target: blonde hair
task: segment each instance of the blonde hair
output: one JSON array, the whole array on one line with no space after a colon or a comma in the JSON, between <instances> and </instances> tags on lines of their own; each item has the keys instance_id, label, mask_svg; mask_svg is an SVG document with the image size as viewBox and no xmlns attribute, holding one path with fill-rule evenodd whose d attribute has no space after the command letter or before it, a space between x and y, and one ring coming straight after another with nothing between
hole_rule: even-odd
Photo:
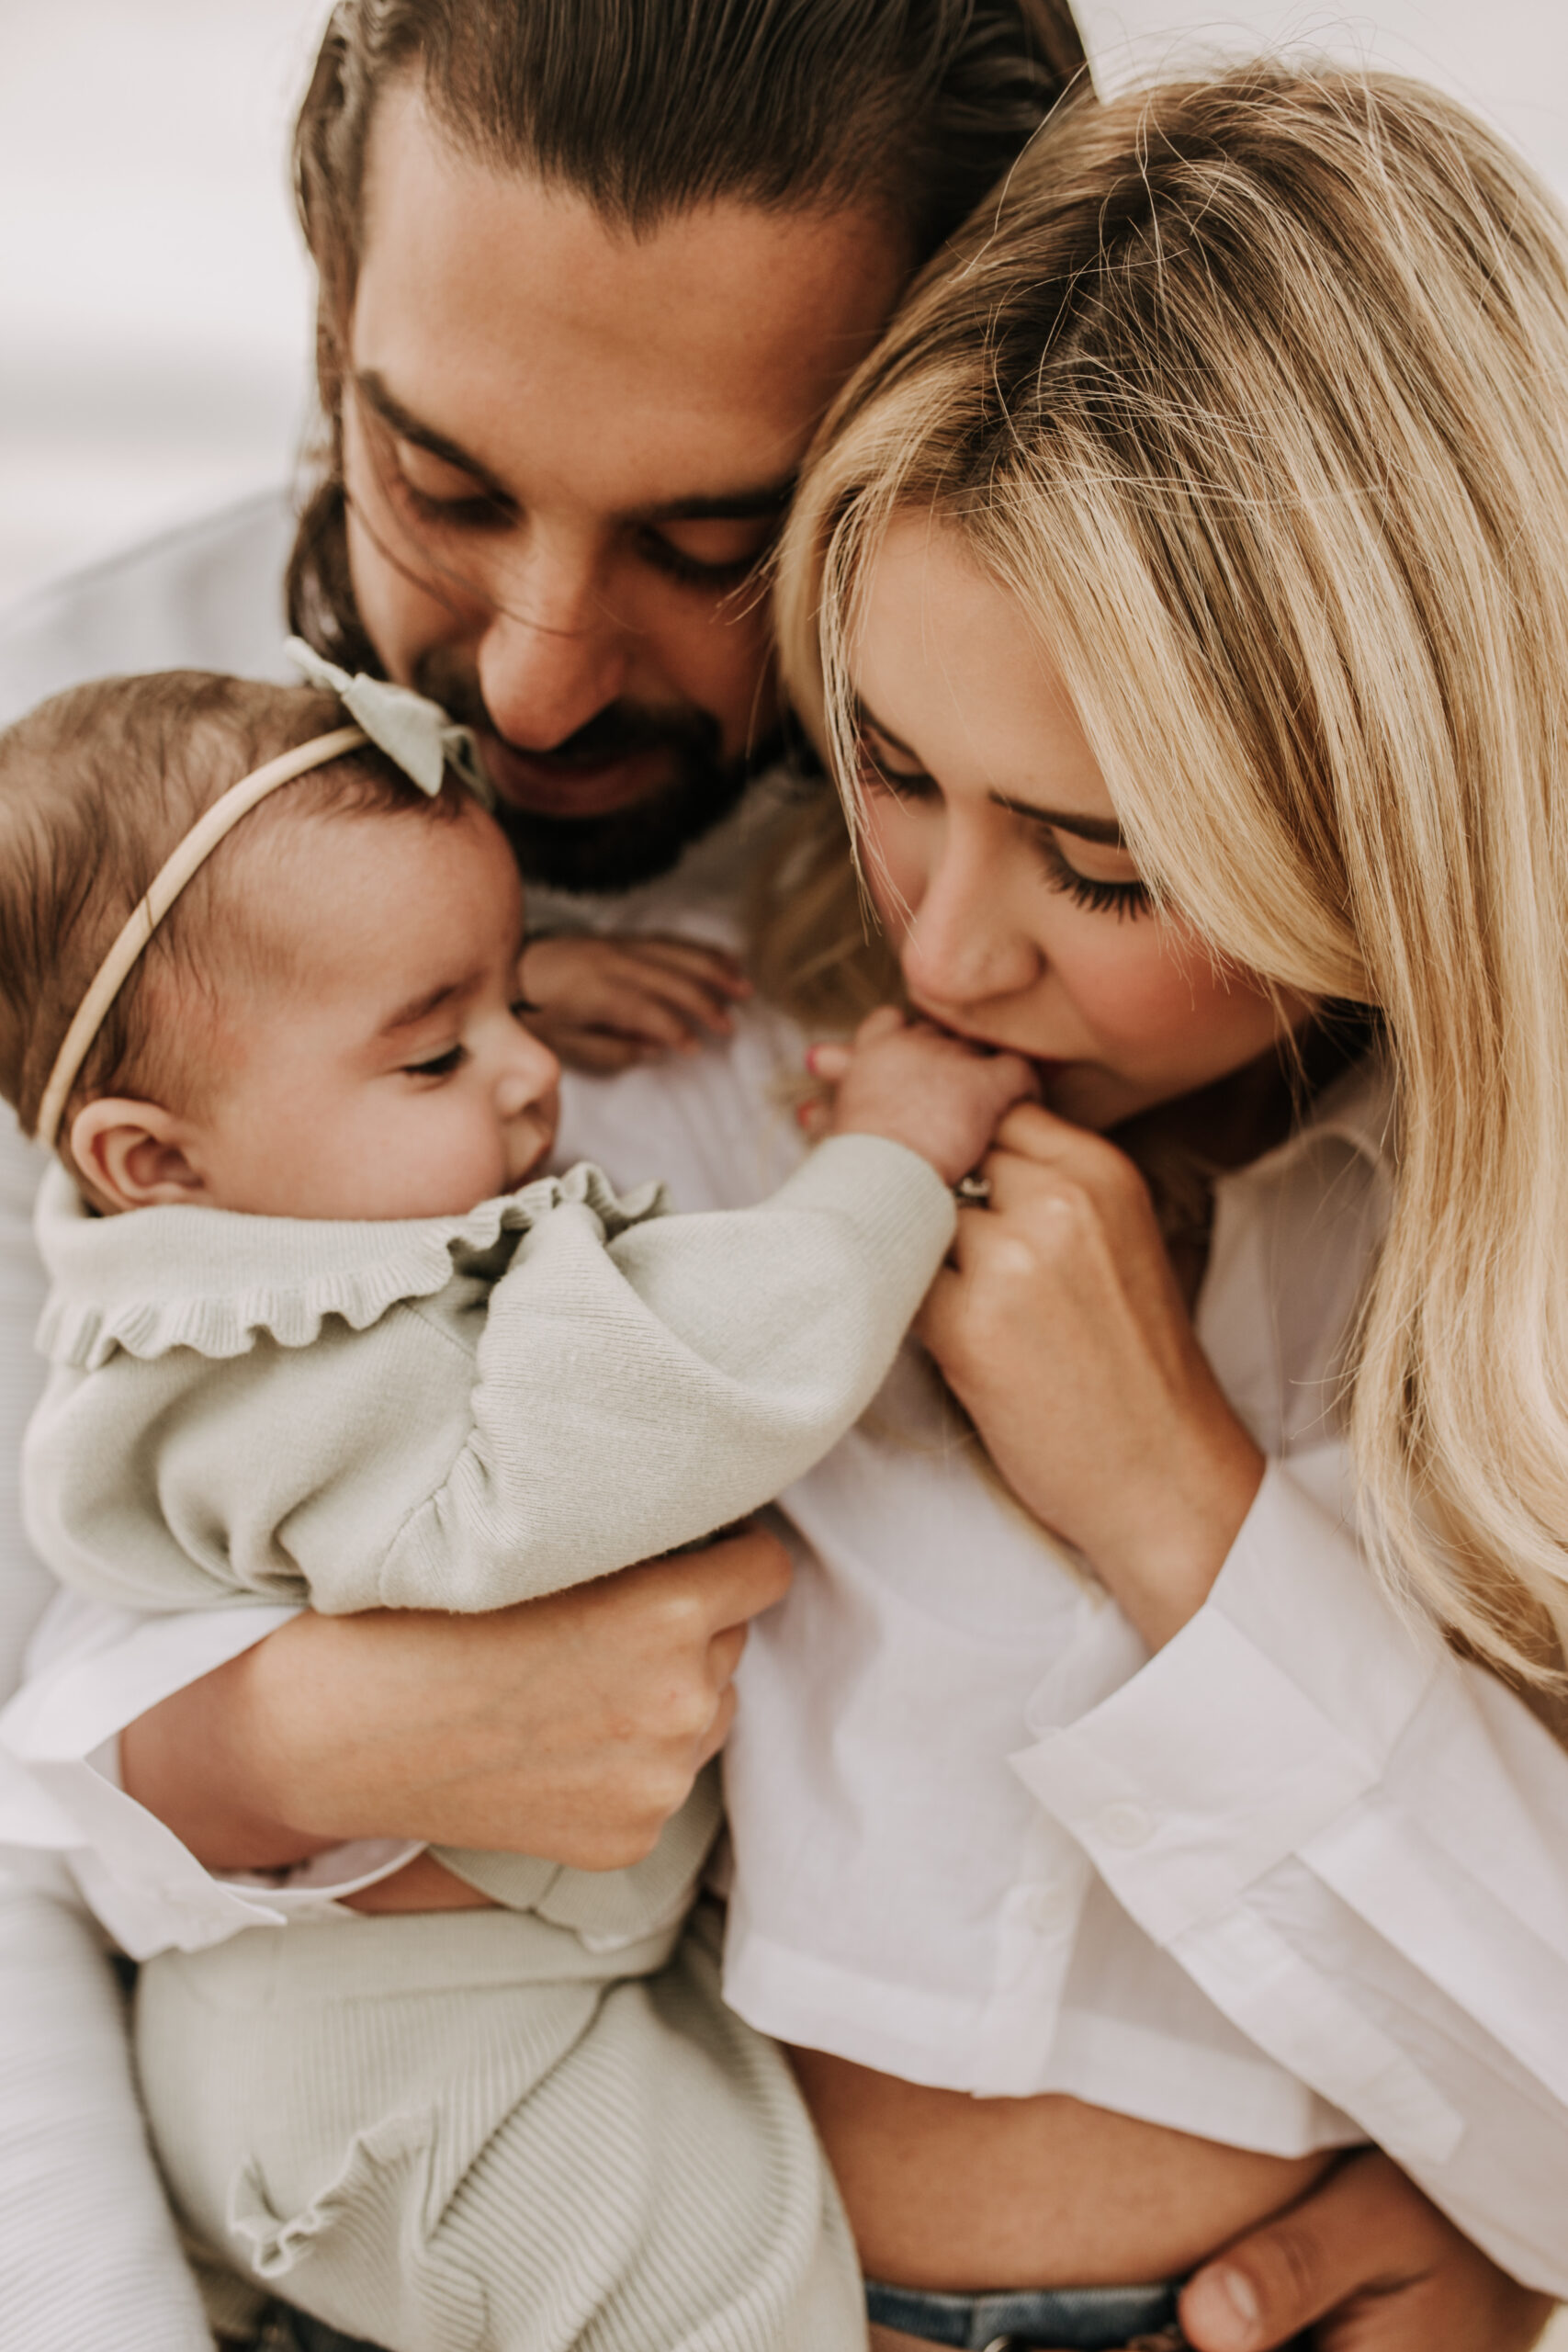
<instances>
[{"instance_id":1,"label":"blonde hair","mask_svg":"<svg viewBox=\"0 0 1568 2352\"><path fill-rule=\"evenodd\" d=\"M1394 1205L1352 1344L1344 1404L1376 1561L1460 1643L1511 1676L1547 1681L1568 1648L1568 818L1563 736L1568 678L1568 271L1562 219L1520 161L1461 107L1410 82L1267 63L1059 112L951 255L930 272L823 427L782 555L779 611L789 681L855 804L852 670L866 565L893 515L919 511L961 532L974 560L1032 615L1071 694L1144 876L1224 956L1285 989L1376 1007L1396 1091Z\"/></svg>"}]
</instances>

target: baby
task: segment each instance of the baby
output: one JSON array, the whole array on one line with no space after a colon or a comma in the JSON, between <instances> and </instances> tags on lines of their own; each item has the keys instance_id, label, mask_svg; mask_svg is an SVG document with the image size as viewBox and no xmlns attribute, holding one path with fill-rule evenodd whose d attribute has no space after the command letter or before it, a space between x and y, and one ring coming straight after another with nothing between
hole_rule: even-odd
<instances>
[{"instance_id":1,"label":"baby","mask_svg":"<svg viewBox=\"0 0 1568 2352\"><path fill-rule=\"evenodd\" d=\"M466 738L421 697L316 667L318 689L283 689L195 673L110 681L58 697L0 738L0 1088L58 1158L39 1197L38 1237L53 1287L39 1335L52 1371L25 1450L27 1523L40 1555L76 1589L143 1611L284 1600L334 1612L385 1607L490 1611L595 1577L710 1533L767 1501L829 1450L874 1395L954 1230L953 1193L1031 1074L888 1013L867 1024L836 1094L829 1136L770 1201L747 1213L671 1216L655 1182L622 1198L591 1165L548 1174L559 1070L518 999L523 896ZM538 2343L540 2281L516 2256L518 2201L581 2154L585 2110L549 2113L540 2089L566 2052L604 2035L604 2082L644 2098L637 2052L599 1996L669 1959L717 1818L706 1780L647 1861L622 1872L582 1874L518 1856L442 1852L501 1912L346 1922L328 1941L265 1930L143 1970L138 2041L147 2102L172 2185L199 2233L308 2309L391 2347L476 2342L469 2304L482 2304L486 2345ZM679 2332L637 2226L597 2294L596 2343L731 2342L717 2320L728 2286L687 2276ZM443 2240L457 2183L466 2183L460 2252Z\"/></svg>"}]
</instances>

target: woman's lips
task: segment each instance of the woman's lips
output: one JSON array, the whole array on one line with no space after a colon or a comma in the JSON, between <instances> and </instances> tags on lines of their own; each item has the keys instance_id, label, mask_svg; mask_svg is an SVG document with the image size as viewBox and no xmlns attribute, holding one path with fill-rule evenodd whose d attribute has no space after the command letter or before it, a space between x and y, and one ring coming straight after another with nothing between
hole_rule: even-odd
<instances>
[{"instance_id":1,"label":"woman's lips","mask_svg":"<svg viewBox=\"0 0 1568 2352\"><path fill-rule=\"evenodd\" d=\"M612 814L655 797L671 779L676 759L668 748L649 749L593 764L524 752L487 730L475 735L482 763L499 797L510 806L541 817L589 819Z\"/></svg>"},{"instance_id":2,"label":"woman's lips","mask_svg":"<svg viewBox=\"0 0 1568 2352\"><path fill-rule=\"evenodd\" d=\"M1043 1057L1034 1054L1024 1045L976 1031L947 1015L912 999L912 1007L918 1017L967 1043L990 1052L1018 1054L1028 1062L1044 1083L1070 1066L1065 1057Z\"/></svg>"}]
</instances>

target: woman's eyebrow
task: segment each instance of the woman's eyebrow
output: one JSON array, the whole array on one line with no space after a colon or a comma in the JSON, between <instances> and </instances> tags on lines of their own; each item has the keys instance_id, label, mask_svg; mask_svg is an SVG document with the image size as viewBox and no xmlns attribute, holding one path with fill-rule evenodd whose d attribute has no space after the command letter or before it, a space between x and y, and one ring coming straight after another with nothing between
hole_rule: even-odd
<instances>
[{"instance_id":1,"label":"woman's eyebrow","mask_svg":"<svg viewBox=\"0 0 1568 2352\"><path fill-rule=\"evenodd\" d=\"M994 792L988 796L993 804L1024 820L1107 847L1124 850L1127 842L1118 820L1040 806Z\"/></svg>"},{"instance_id":2,"label":"woman's eyebrow","mask_svg":"<svg viewBox=\"0 0 1568 2352\"><path fill-rule=\"evenodd\" d=\"M510 502L511 493L484 465L446 436L420 421L392 393L378 371L368 370L356 373L354 379L355 392L396 435L458 470L470 474L488 494L499 501Z\"/></svg>"},{"instance_id":3,"label":"woman's eyebrow","mask_svg":"<svg viewBox=\"0 0 1568 2352\"><path fill-rule=\"evenodd\" d=\"M1102 846L1125 850L1125 838L1118 820L1041 806L993 791L987 796L993 804L1032 823L1063 831ZM917 753L874 714L858 695L852 705L857 726L867 728L912 762L923 775L926 772Z\"/></svg>"},{"instance_id":4,"label":"woman's eyebrow","mask_svg":"<svg viewBox=\"0 0 1568 2352\"><path fill-rule=\"evenodd\" d=\"M869 729L879 736L894 749L908 759L924 774L924 768L918 753L878 718L857 694L852 699L852 716L857 729Z\"/></svg>"}]
</instances>

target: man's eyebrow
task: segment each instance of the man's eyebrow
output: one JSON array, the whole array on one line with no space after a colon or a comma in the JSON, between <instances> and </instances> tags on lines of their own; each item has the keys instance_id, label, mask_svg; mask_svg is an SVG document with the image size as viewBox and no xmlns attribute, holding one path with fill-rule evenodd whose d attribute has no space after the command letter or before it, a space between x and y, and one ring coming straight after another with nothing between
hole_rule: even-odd
<instances>
[{"instance_id":1,"label":"man's eyebrow","mask_svg":"<svg viewBox=\"0 0 1568 2352\"><path fill-rule=\"evenodd\" d=\"M396 398L377 370L357 371L353 381L357 394L396 435L457 469L471 475L492 498L510 503L512 495L489 469L454 441L420 420Z\"/></svg>"},{"instance_id":2,"label":"man's eyebrow","mask_svg":"<svg viewBox=\"0 0 1568 2352\"><path fill-rule=\"evenodd\" d=\"M993 791L987 796L993 804L1025 820L1113 849L1126 849L1125 838L1118 820L1041 806ZM871 729L925 773L917 752L886 726L858 696L853 704L857 724Z\"/></svg>"},{"instance_id":3,"label":"man's eyebrow","mask_svg":"<svg viewBox=\"0 0 1568 2352\"><path fill-rule=\"evenodd\" d=\"M355 390L376 414L399 436L471 477L494 499L511 503L513 496L497 477L459 444L423 422L398 399L377 370L359 371L354 379ZM795 473L776 481L684 497L637 511L637 521L653 524L691 521L771 518L785 512L797 484Z\"/></svg>"}]
</instances>

